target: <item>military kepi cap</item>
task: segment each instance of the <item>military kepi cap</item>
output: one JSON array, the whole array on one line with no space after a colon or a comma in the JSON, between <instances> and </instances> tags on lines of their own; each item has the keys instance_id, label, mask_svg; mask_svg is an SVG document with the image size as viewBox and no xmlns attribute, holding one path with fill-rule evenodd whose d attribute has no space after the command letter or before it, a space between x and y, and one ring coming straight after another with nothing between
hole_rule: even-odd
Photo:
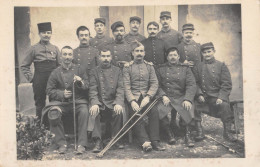
<instances>
[{"instance_id":1,"label":"military kepi cap","mask_svg":"<svg viewBox=\"0 0 260 167\"><path fill-rule=\"evenodd\" d=\"M95 24L99 22L103 23L105 25L106 24L106 20L103 18L98 18L94 19L94 24Z\"/></svg>"},{"instance_id":2,"label":"military kepi cap","mask_svg":"<svg viewBox=\"0 0 260 167\"><path fill-rule=\"evenodd\" d=\"M194 30L194 25L190 23L186 23L188 24L184 24L182 27L182 31L187 30Z\"/></svg>"},{"instance_id":3,"label":"military kepi cap","mask_svg":"<svg viewBox=\"0 0 260 167\"><path fill-rule=\"evenodd\" d=\"M165 17L170 17L171 19L171 12L167 11L162 11L160 14L160 18Z\"/></svg>"},{"instance_id":4,"label":"military kepi cap","mask_svg":"<svg viewBox=\"0 0 260 167\"><path fill-rule=\"evenodd\" d=\"M124 27L124 25L122 21L116 21L118 22L114 22L111 26L111 29L114 33L114 30L118 27Z\"/></svg>"},{"instance_id":5,"label":"military kepi cap","mask_svg":"<svg viewBox=\"0 0 260 167\"><path fill-rule=\"evenodd\" d=\"M202 50L213 48L214 50L214 46L212 42L207 42L209 43L205 43L201 45L201 51L204 51Z\"/></svg>"},{"instance_id":6,"label":"military kepi cap","mask_svg":"<svg viewBox=\"0 0 260 167\"><path fill-rule=\"evenodd\" d=\"M39 32L52 31L51 22L45 22L43 23L36 24L38 25L38 30Z\"/></svg>"},{"instance_id":7,"label":"military kepi cap","mask_svg":"<svg viewBox=\"0 0 260 167\"><path fill-rule=\"evenodd\" d=\"M132 22L134 20L139 21L137 22L141 23L141 18L137 16L132 16L134 17L130 17L130 22Z\"/></svg>"},{"instance_id":8,"label":"military kepi cap","mask_svg":"<svg viewBox=\"0 0 260 167\"><path fill-rule=\"evenodd\" d=\"M58 125L58 123L59 123L61 119L61 115L62 111L58 106L54 106L52 107L51 107L48 113L48 118L51 124L54 126Z\"/></svg>"}]
</instances>

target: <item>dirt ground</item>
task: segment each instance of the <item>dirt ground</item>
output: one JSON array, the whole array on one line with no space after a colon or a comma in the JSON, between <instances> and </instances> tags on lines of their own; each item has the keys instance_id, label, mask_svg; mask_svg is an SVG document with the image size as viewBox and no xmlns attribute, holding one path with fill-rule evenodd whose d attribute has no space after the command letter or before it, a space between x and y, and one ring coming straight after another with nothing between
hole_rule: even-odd
<instances>
[{"instance_id":1,"label":"dirt ground","mask_svg":"<svg viewBox=\"0 0 260 167\"><path fill-rule=\"evenodd\" d=\"M126 142L125 149L120 150L118 149L112 149L107 151L102 159L161 159L184 158L244 158L244 133L243 114L241 111L239 115L240 123L240 134L238 134L238 140L235 144L224 140L222 136L223 130L222 124L220 120L209 116L203 113L203 119L202 126L203 124L205 134L210 136L230 147L230 150L217 143L211 139L207 138L200 142L196 142L194 148L189 148L185 146L183 138L179 137L175 145L168 145L165 139L162 139L162 145L166 146L166 151L152 151L148 153L143 152L141 148L137 146L135 142L130 144L131 143ZM68 145L68 150L66 154L60 155L56 150L48 149L45 153L42 160L71 160L78 159L82 160L86 159L90 160L93 159L97 159L96 154L91 152L91 150L94 146L93 142L91 142L89 147L85 153L81 155L76 155L74 151L73 137L69 136L71 137L67 137ZM239 152L239 154L231 152L233 150Z\"/></svg>"}]
</instances>

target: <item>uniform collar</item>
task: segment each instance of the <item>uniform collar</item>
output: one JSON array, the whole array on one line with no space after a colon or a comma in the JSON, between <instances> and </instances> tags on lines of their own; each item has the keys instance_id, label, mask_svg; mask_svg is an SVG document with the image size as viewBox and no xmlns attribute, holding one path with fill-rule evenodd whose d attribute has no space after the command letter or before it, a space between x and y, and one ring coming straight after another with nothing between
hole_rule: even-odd
<instances>
[{"instance_id":1,"label":"uniform collar","mask_svg":"<svg viewBox=\"0 0 260 167\"><path fill-rule=\"evenodd\" d=\"M64 67L63 62L61 65L62 69L67 71L71 69L72 69L73 65L73 63L72 63L67 67L69 68Z\"/></svg>"},{"instance_id":2,"label":"uniform collar","mask_svg":"<svg viewBox=\"0 0 260 167\"><path fill-rule=\"evenodd\" d=\"M192 44L196 41L192 40L188 42L183 39L183 42L188 45Z\"/></svg>"},{"instance_id":3,"label":"uniform collar","mask_svg":"<svg viewBox=\"0 0 260 167\"><path fill-rule=\"evenodd\" d=\"M134 64L143 64L144 63L144 59L143 61L134 61Z\"/></svg>"},{"instance_id":4,"label":"uniform collar","mask_svg":"<svg viewBox=\"0 0 260 167\"><path fill-rule=\"evenodd\" d=\"M88 45L81 45L80 43L79 48L88 48L89 47L89 43Z\"/></svg>"},{"instance_id":5,"label":"uniform collar","mask_svg":"<svg viewBox=\"0 0 260 167\"><path fill-rule=\"evenodd\" d=\"M168 27L170 28L166 30L162 28L161 31L165 33L167 33L171 31L171 27Z\"/></svg>"},{"instance_id":6,"label":"uniform collar","mask_svg":"<svg viewBox=\"0 0 260 167\"><path fill-rule=\"evenodd\" d=\"M215 62L215 58L213 57L212 59L208 60L204 60L205 64L211 64Z\"/></svg>"},{"instance_id":7,"label":"uniform collar","mask_svg":"<svg viewBox=\"0 0 260 167\"><path fill-rule=\"evenodd\" d=\"M40 43L42 45L49 45L50 44L49 40L48 42L44 42L40 40L39 44Z\"/></svg>"},{"instance_id":8,"label":"uniform collar","mask_svg":"<svg viewBox=\"0 0 260 167\"><path fill-rule=\"evenodd\" d=\"M108 69L112 67L111 62L109 66L104 66L100 63L99 67L102 69Z\"/></svg>"},{"instance_id":9,"label":"uniform collar","mask_svg":"<svg viewBox=\"0 0 260 167\"><path fill-rule=\"evenodd\" d=\"M122 41L120 41L114 40L116 44L124 44L125 42L124 38Z\"/></svg>"},{"instance_id":10,"label":"uniform collar","mask_svg":"<svg viewBox=\"0 0 260 167\"><path fill-rule=\"evenodd\" d=\"M105 34L100 34L102 35L96 34L96 36L94 36L98 39L101 39L105 37Z\"/></svg>"},{"instance_id":11,"label":"uniform collar","mask_svg":"<svg viewBox=\"0 0 260 167\"><path fill-rule=\"evenodd\" d=\"M139 35L138 31L137 33L133 33L131 30L129 33L129 35L134 36L138 36Z\"/></svg>"},{"instance_id":12,"label":"uniform collar","mask_svg":"<svg viewBox=\"0 0 260 167\"><path fill-rule=\"evenodd\" d=\"M148 36L150 37L147 38L153 40L158 39L158 37L157 36L153 37Z\"/></svg>"},{"instance_id":13,"label":"uniform collar","mask_svg":"<svg viewBox=\"0 0 260 167\"><path fill-rule=\"evenodd\" d=\"M169 62L167 62L167 65L170 67L177 66L175 65L180 65L180 62L179 62L172 64Z\"/></svg>"}]
</instances>

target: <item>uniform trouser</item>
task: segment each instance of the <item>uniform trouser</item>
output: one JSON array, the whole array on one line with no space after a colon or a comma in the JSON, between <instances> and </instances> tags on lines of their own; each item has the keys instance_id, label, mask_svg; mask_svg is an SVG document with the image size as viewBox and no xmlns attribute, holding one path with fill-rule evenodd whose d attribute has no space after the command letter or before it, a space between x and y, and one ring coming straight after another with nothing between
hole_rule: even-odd
<instances>
[{"instance_id":1,"label":"uniform trouser","mask_svg":"<svg viewBox=\"0 0 260 167\"><path fill-rule=\"evenodd\" d=\"M138 144L142 145L144 142L148 141L158 141L160 140L159 135L159 115L157 110L156 110L154 106L148 113L147 115L148 117L148 134L146 131L145 126L145 122L142 118L133 128L134 134L136 136ZM142 109L141 114L151 103L152 102L148 103L146 107ZM131 105L130 107L130 111L132 115L133 115L135 111L133 111ZM139 98L138 102L136 102L140 105L142 98ZM149 132L149 137L148 135Z\"/></svg>"},{"instance_id":2,"label":"uniform trouser","mask_svg":"<svg viewBox=\"0 0 260 167\"><path fill-rule=\"evenodd\" d=\"M51 72L38 72L36 71L33 78L33 82L32 86L33 86L34 97L36 109L36 117L37 115L39 119L41 119L42 111L42 110L45 106L46 96L46 88L48 79Z\"/></svg>"},{"instance_id":3,"label":"uniform trouser","mask_svg":"<svg viewBox=\"0 0 260 167\"><path fill-rule=\"evenodd\" d=\"M102 122L104 121L110 123L111 123L111 136L114 137L121 128L123 124L123 117L122 113L121 113L117 115L115 113L113 110L106 107L104 110L100 110L100 113L96 116L95 121L95 125L92 133L92 137L95 138L102 138L101 135L101 120Z\"/></svg>"},{"instance_id":4,"label":"uniform trouser","mask_svg":"<svg viewBox=\"0 0 260 167\"><path fill-rule=\"evenodd\" d=\"M164 127L171 126L169 127L173 128L174 131L177 131L178 129L178 127L176 123L176 119L173 119L173 117L176 118L177 112L174 108L171 110L171 117L172 117L171 121L169 120L167 116L163 117L160 121L161 125ZM183 127L188 125L190 124L188 124L181 118L180 117L179 123L180 127Z\"/></svg>"},{"instance_id":5,"label":"uniform trouser","mask_svg":"<svg viewBox=\"0 0 260 167\"><path fill-rule=\"evenodd\" d=\"M77 127L78 131L77 140L78 138L78 145L87 146L87 129L89 113L87 104L76 104L76 115L78 119ZM54 141L53 139L54 144L59 145L57 146L66 145L67 142L66 142L63 124L62 119L61 120L57 125L54 125L51 120L50 122L50 131L55 134ZM62 116L65 115L69 114L70 115L73 117L73 105L71 104L67 104L69 105L62 106L58 106L62 111ZM71 125L74 122L70 122Z\"/></svg>"}]
</instances>

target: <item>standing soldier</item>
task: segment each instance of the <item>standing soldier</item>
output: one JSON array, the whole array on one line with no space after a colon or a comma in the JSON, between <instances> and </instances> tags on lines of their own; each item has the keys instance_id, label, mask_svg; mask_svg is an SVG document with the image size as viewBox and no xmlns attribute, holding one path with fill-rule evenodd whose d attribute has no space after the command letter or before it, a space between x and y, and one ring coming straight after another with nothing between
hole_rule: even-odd
<instances>
[{"instance_id":1,"label":"standing soldier","mask_svg":"<svg viewBox=\"0 0 260 167\"><path fill-rule=\"evenodd\" d=\"M167 58L168 62L158 67L157 72L157 76L160 83L158 95L163 97L163 101L158 104L158 109L160 118L162 118L162 122L168 127L169 123L168 118L166 117L169 112L174 113L178 112L181 117L181 121L186 128L185 138L185 142L188 147L193 147L194 143L190 137L190 125L194 117L194 108L192 104L194 97L196 93L196 84L195 79L189 67L181 65L179 61L180 55L179 57L178 49L174 47L167 49ZM169 134L171 134L169 140L168 144L175 144L175 140L170 128L168 128Z\"/></svg>"},{"instance_id":2,"label":"standing soldier","mask_svg":"<svg viewBox=\"0 0 260 167\"><path fill-rule=\"evenodd\" d=\"M88 75L90 71L90 70L96 67L98 63L97 56L98 58L98 49L94 48L95 47L90 46L89 42L90 40L90 33L89 29L85 26L80 26L79 28L78 26L76 33L80 42L80 44L73 52L74 56L73 63L79 65L81 69L82 70L87 72Z\"/></svg>"},{"instance_id":3,"label":"standing soldier","mask_svg":"<svg viewBox=\"0 0 260 167\"><path fill-rule=\"evenodd\" d=\"M145 48L145 57L144 59L149 62L152 62L155 66L155 67L159 65L164 63L166 59L165 54L166 50L166 46L165 42L161 39L158 39L156 36L159 30L159 24L153 21L154 22L149 22L147 26L147 31L149 35L149 37L141 42L144 46Z\"/></svg>"},{"instance_id":4,"label":"standing soldier","mask_svg":"<svg viewBox=\"0 0 260 167\"><path fill-rule=\"evenodd\" d=\"M132 16L134 17L130 17L130 31L129 33L124 36L126 37L124 37L127 42L131 44L131 42L135 41L136 39L139 42L145 39L146 38L142 35L138 33L141 22L141 18L137 16Z\"/></svg>"},{"instance_id":5,"label":"standing soldier","mask_svg":"<svg viewBox=\"0 0 260 167\"><path fill-rule=\"evenodd\" d=\"M99 58L100 62L100 65L94 69L91 70L90 75L90 88L89 92L90 102L91 107L89 112L91 116L95 117L95 122L94 129L92 133L92 137L93 137L96 143L94 148L92 151L96 153L101 151L103 147L102 144L100 119L105 121L111 124L111 133L112 131L111 137L113 138L121 128L123 123L124 99L124 90L123 77L120 68L115 66L111 64L112 58L111 52L104 47L100 52ZM118 144L118 148L124 148L122 144Z\"/></svg>"},{"instance_id":6,"label":"standing soldier","mask_svg":"<svg viewBox=\"0 0 260 167\"><path fill-rule=\"evenodd\" d=\"M94 25L96 33L96 36L94 38L90 39L90 46L92 46L97 49L100 50L105 46L113 41L114 40L110 37L105 35L106 29L105 24L106 26L106 20L103 18L96 18L94 21Z\"/></svg>"},{"instance_id":7,"label":"standing soldier","mask_svg":"<svg viewBox=\"0 0 260 167\"><path fill-rule=\"evenodd\" d=\"M144 50L144 46L140 43L136 41L132 43L132 54L134 58L133 62L131 62L129 66L125 66L123 70L124 80L124 85L126 97L128 102L130 106L130 112L132 116L135 112L139 112L140 110L144 110L150 103L156 93L158 89L158 82L155 71L152 65L144 61L145 52ZM163 151L166 149L160 145L159 140L159 115L157 111L153 107L147 115L149 120L148 122L149 136L145 128L145 122L141 119L134 127L134 132L137 138L138 142L145 152L150 151L153 149Z\"/></svg>"},{"instance_id":8,"label":"standing soldier","mask_svg":"<svg viewBox=\"0 0 260 167\"><path fill-rule=\"evenodd\" d=\"M202 60L201 59L200 44L195 42L193 39L194 33L194 25L189 23L188 24L184 24L182 27L183 40L182 41L178 46L178 48L180 55L180 62L186 65L190 66L196 80L197 86L198 87L199 74L198 73L199 66ZM195 140L198 141L202 140L204 138L203 129L201 123L201 114L199 111L195 110L195 123L197 131L197 135L195 136Z\"/></svg>"},{"instance_id":9,"label":"standing soldier","mask_svg":"<svg viewBox=\"0 0 260 167\"><path fill-rule=\"evenodd\" d=\"M177 45L181 42L182 36L179 32L171 28L170 24L172 20L171 17L171 12L167 11L162 11L160 14L160 23L162 24L162 28L160 32L157 34L158 38L159 38L165 41L167 45L168 48L173 47L177 47Z\"/></svg>"},{"instance_id":10,"label":"standing soldier","mask_svg":"<svg viewBox=\"0 0 260 167\"><path fill-rule=\"evenodd\" d=\"M199 78L200 88L198 92L198 99L199 103L195 106L197 110L208 111L208 115L215 117L220 118L223 124L224 128L223 137L227 140L233 142L237 140L230 134L231 128L231 124L234 118L234 116L230 108L229 98L232 88L232 83L231 76L229 70L225 64L225 63L219 61L215 59L214 55L215 53L215 49L213 43L209 42L201 45L201 50L203 57L203 61L200 66L200 74Z\"/></svg>"},{"instance_id":11,"label":"standing soldier","mask_svg":"<svg viewBox=\"0 0 260 167\"><path fill-rule=\"evenodd\" d=\"M27 80L32 83L34 95L35 104L36 108L36 116L40 119L41 119L42 111L45 105L46 98L46 94L45 92L47 83L49 76L54 69L59 65L59 58L60 54L59 50L57 46L51 44L50 41L52 34L52 29L50 21L45 23L39 23L38 26L39 34L40 38L40 42L39 42L31 47L27 53L27 54L21 66L21 70L24 74ZM34 64L35 72L33 77L32 71L31 73L30 67L33 62Z\"/></svg>"},{"instance_id":12,"label":"standing soldier","mask_svg":"<svg viewBox=\"0 0 260 167\"><path fill-rule=\"evenodd\" d=\"M108 45L109 50L110 50L112 55L113 55L112 63L113 65L121 67L121 68L126 64L131 61L131 45L127 42L124 40L125 29L124 25L122 21L117 21L111 25L111 29L114 37L114 41Z\"/></svg>"}]
</instances>

